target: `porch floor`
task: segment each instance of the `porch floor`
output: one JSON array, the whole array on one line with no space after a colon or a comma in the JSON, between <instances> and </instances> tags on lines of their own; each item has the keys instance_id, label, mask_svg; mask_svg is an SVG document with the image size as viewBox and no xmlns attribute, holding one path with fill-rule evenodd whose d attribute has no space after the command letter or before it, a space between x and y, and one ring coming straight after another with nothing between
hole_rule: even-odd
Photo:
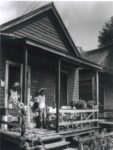
<instances>
[{"instance_id":1,"label":"porch floor","mask_svg":"<svg viewBox=\"0 0 113 150\"><path fill-rule=\"evenodd\" d=\"M80 135L86 134L91 132L95 132L94 131L99 129L99 127L92 126L90 127L84 127L81 129L65 129L58 132L60 133L56 133L56 131L44 129L31 129L30 132L31 133L35 135L38 135L39 138L40 136L43 141L47 141L51 139L55 140L54 139L54 137L57 138L55 137L59 138L63 138L65 139L70 137L74 137ZM15 144L20 145L20 143L21 137L19 132L7 130L6 131L2 131L0 128L0 137L4 140L11 142ZM31 138L32 140L34 139L35 141L35 137L28 137Z\"/></svg>"},{"instance_id":2,"label":"porch floor","mask_svg":"<svg viewBox=\"0 0 113 150\"><path fill-rule=\"evenodd\" d=\"M109 121L104 119L100 119L98 123L99 123L99 124L102 128L106 128L110 131L113 131L113 121Z\"/></svg>"},{"instance_id":3,"label":"porch floor","mask_svg":"<svg viewBox=\"0 0 113 150\"><path fill-rule=\"evenodd\" d=\"M101 124L106 124L113 125L113 121L109 121L104 119L100 119L98 123Z\"/></svg>"}]
</instances>

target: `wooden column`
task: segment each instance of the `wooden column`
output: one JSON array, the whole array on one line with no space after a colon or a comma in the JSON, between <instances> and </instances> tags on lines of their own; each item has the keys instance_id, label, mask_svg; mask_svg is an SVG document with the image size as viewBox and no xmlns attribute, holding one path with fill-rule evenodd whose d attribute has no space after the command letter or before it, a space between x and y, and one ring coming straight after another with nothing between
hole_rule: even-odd
<instances>
[{"instance_id":1,"label":"wooden column","mask_svg":"<svg viewBox=\"0 0 113 150\"><path fill-rule=\"evenodd\" d=\"M93 76L92 79L92 97L93 101L97 102L96 101L96 95L95 97L96 94L96 90L95 92L96 87L95 80L95 76Z\"/></svg>"},{"instance_id":2,"label":"wooden column","mask_svg":"<svg viewBox=\"0 0 113 150\"><path fill-rule=\"evenodd\" d=\"M25 105L27 105L28 95L27 91L28 92L27 88L28 90L28 51L27 47L24 47L24 57L23 70L23 80L22 93L22 100L23 98L22 102L23 101Z\"/></svg>"},{"instance_id":3,"label":"wooden column","mask_svg":"<svg viewBox=\"0 0 113 150\"><path fill-rule=\"evenodd\" d=\"M98 107L99 110L99 74L97 70L96 73L96 104ZM98 113L97 111L96 119L98 119ZM97 125L98 125L98 124L97 123Z\"/></svg>"},{"instance_id":4,"label":"wooden column","mask_svg":"<svg viewBox=\"0 0 113 150\"><path fill-rule=\"evenodd\" d=\"M24 47L23 63L23 77L22 92L22 101L26 106L27 104L27 103L28 97L27 99L28 93L28 89L27 91L28 87L28 50L26 44ZM21 124L21 136L24 136L27 125L29 125L28 121L28 117L27 116L23 114L22 118L21 116L21 122L20 120Z\"/></svg>"},{"instance_id":5,"label":"wooden column","mask_svg":"<svg viewBox=\"0 0 113 150\"><path fill-rule=\"evenodd\" d=\"M96 73L96 105L99 105L99 74L97 70Z\"/></svg>"},{"instance_id":6,"label":"wooden column","mask_svg":"<svg viewBox=\"0 0 113 150\"><path fill-rule=\"evenodd\" d=\"M56 116L57 114L56 119L56 132L59 132L59 116L60 102L60 90L61 84L60 86L61 78L61 62L59 59L58 64L58 69L57 73L58 71L57 82L57 94L56 107L57 107L56 112Z\"/></svg>"}]
</instances>

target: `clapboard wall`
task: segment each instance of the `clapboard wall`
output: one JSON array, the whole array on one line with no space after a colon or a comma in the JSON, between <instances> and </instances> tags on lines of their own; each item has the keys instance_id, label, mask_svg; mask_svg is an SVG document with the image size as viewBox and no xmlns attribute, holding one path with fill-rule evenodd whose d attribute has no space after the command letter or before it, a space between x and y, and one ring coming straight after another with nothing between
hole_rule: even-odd
<instances>
[{"instance_id":1,"label":"clapboard wall","mask_svg":"<svg viewBox=\"0 0 113 150\"><path fill-rule=\"evenodd\" d=\"M68 74L68 82L67 80L68 84L67 82L68 86L68 88L67 86L68 90L68 103L69 105L71 101L74 101L79 100L79 69L78 68L74 68L70 70Z\"/></svg>"},{"instance_id":2,"label":"clapboard wall","mask_svg":"<svg viewBox=\"0 0 113 150\"><path fill-rule=\"evenodd\" d=\"M41 61L40 55L35 55L35 59L37 57L38 62L35 62L35 60L33 56L31 58L30 55L29 66L31 71L30 76L30 87L31 95L34 96L35 94L39 89L39 88L43 87L47 88L46 93L45 92L48 106L52 106L56 99L56 78L57 74L56 65L55 66L51 64L52 65L48 64L49 63L45 60L49 60L49 58L43 59L46 61ZM61 70L65 72L66 72L67 76L67 91L66 89L67 95L67 104L70 104L70 101L79 99L79 73L77 68L75 67L69 67L69 69ZM5 73L6 62L7 60L12 61L16 63L22 64L23 62L23 57L22 52L24 51L20 51L18 48L11 46L13 47L6 47L2 49L3 51L2 55L0 55L0 79L3 79L5 82L5 78L6 72ZM0 108L5 106L5 87L1 87L0 85ZM65 63L62 65L67 66ZM39 57L40 59L38 59ZM34 60L34 64L33 62Z\"/></svg>"},{"instance_id":3,"label":"clapboard wall","mask_svg":"<svg viewBox=\"0 0 113 150\"><path fill-rule=\"evenodd\" d=\"M5 92L4 88L6 87L2 87L1 84L1 80L4 81L5 81L5 56L4 58L2 54L2 50L0 47L0 108L4 108L4 104Z\"/></svg>"},{"instance_id":4,"label":"clapboard wall","mask_svg":"<svg viewBox=\"0 0 113 150\"><path fill-rule=\"evenodd\" d=\"M45 68L41 69L35 68L36 69L31 68L31 95L35 96L35 93L38 92L39 89L42 88L46 88L46 91L45 92L47 105L52 106L54 101L55 101L55 77L54 72L50 69Z\"/></svg>"},{"instance_id":5,"label":"clapboard wall","mask_svg":"<svg viewBox=\"0 0 113 150\"><path fill-rule=\"evenodd\" d=\"M43 13L38 16L36 16L31 19L26 21L21 24L19 24L13 28L10 28L4 31L4 32L13 34L15 36L21 38L19 37L27 38L39 43L44 44L48 44L46 45L52 48L53 48L54 53L56 51L57 53L60 52L73 56L75 56L75 53L66 37L65 37L64 33L61 28L61 27L58 22L58 21L55 17L51 12L52 11L48 11Z\"/></svg>"},{"instance_id":6,"label":"clapboard wall","mask_svg":"<svg viewBox=\"0 0 113 150\"><path fill-rule=\"evenodd\" d=\"M107 74L103 73L100 73L99 77L101 77L99 79L100 83L99 81L100 85L100 89L102 86L103 90L102 92L104 92L102 93L101 92L100 90L100 94L101 98L102 97L103 97L103 101L104 107L105 110L109 110L110 108L110 111L113 107L113 91L112 93L113 89L113 78L112 74L105 73ZM104 94L102 95L104 96L101 95L101 94Z\"/></svg>"},{"instance_id":7,"label":"clapboard wall","mask_svg":"<svg viewBox=\"0 0 113 150\"><path fill-rule=\"evenodd\" d=\"M95 84L94 86L95 81L94 78L95 80L95 75L94 71L88 70L83 70L85 69L79 71L79 95L80 99L87 100L93 100L95 96L94 94L95 92L95 88L94 90Z\"/></svg>"},{"instance_id":8,"label":"clapboard wall","mask_svg":"<svg viewBox=\"0 0 113 150\"><path fill-rule=\"evenodd\" d=\"M41 88L43 87L46 88L46 93L45 91L46 97L46 99L48 106L53 106L53 105L56 100L56 88L57 82L56 78L57 72L52 70L53 69L49 69L42 67L44 69L35 68L34 70L31 66L31 95L35 95L35 91L36 92ZM63 91L67 96L67 102L65 104L69 105L71 101L74 101L79 99L79 72L77 68L74 68L70 70L64 70L66 71L67 79L67 89L64 89L67 91ZM62 89L61 87L61 91L62 93ZM61 82L62 84L62 81Z\"/></svg>"}]
</instances>

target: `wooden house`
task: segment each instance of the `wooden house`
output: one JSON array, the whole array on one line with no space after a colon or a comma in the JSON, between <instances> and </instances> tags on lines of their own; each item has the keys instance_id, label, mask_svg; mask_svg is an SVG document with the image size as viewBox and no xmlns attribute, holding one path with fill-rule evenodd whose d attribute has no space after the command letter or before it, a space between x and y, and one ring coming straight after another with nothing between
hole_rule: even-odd
<instances>
[{"instance_id":1,"label":"wooden house","mask_svg":"<svg viewBox=\"0 0 113 150\"><path fill-rule=\"evenodd\" d=\"M10 88L14 82L19 82L21 87L21 101L28 106L29 102L29 96L34 94L38 89L43 87L46 88L46 101L48 106L53 106L53 103L56 103L57 113L57 126L56 130L59 131L59 112L62 113L69 112L73 113L77 113L77 112L81 114L85 112L98 114L98 109L84 110L62 110L60 106L65 106L69 105L71 101L79 101L79 70L83 68L92 70L96 72L95 85L96 92L95 93L95 102L98 106L98 71L102 68L97 64L83 59L80 55L74 43L56 9L53 4L49 4L36 10L4 24L0 28L0 42L1 46L0 51L0 109L4 108L7 110L9 101L8 103ZM95 114L96 118L92 118L90 113L90 117L86 117L86 120L78 120L77 124L91 122L98 122L98 115ZM66 122L61 122L60 125L69 125L72 123ZM5 112L7 115L7 111Z\"/></svg>"},{"instance_id":2,"label":"wooden house","mask_svg":"<svg viewBox=\"0 0 113 150\"><path fill-rule=\"evenodd\" d=\"M102 67L102 69L103 70L99 71L99 103L100 117L109 118L113 117L112 116L113 106L113 70L113 44L106 46L98 49L82 53L81 57L92 62L96 63ZM95 89L96 91L94 84L95 72L90 70L81 70L80 75L80 98L87 99L95 99Z\"/></svg>"}]
</instances>

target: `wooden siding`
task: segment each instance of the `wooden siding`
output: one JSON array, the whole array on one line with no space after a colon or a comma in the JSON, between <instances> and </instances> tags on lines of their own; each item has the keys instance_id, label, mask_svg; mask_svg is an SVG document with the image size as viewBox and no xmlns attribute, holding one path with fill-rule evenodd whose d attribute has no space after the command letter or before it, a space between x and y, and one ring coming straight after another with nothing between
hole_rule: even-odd
<instances>
[{"instance_id":1,"label":"wooden siding","mask_svg":"<svg viewBox=\"0 0 113 150\"><path fill-rule=\"evenodd\" d=\"M5 59L2 55L2 52L0 47L0 82L1 80L5 81ZM5 96L5 87L1 87L1 84L0 86L0 108L3 108L5 105L5 100L4 102Z\"/></svg>"},{"instance_id":2,"label":"wooden siding","mask_svg":"<svg viewBox=\"0 0 113 150\"><path fill-rule=\"evenodd\" d=\"M50 106L52 106L55 101L56 97L55 92L56 85L54 84L56 84L55 80L56 76L54 71L53 73L53 70L46 69L42 70L38 69L32 69L31 74L31 94L34 95L34 94L39 88L43 87L47 88L46 93L47 104ZM79 86L78 84L79 80L79 76L78 69L72 69L72 71L69 71L67 74L67 90L65 89L66 91L63 92L67 92L67 103L68 101L67 105L68 103L69 105L72 100L76 100L79 99ZM62 92L62 89L61 90Z\"/></svg>"},{"instance_id":3,"label":"wooden siding","mask_svg":"<svg viewBox=\"0 0 113 150\"><path fill-rule=\"evenodd\" d=\"M66 107L67 103L67 74L65 73L61 73L61 96L60 100L61 98L60 105L61 106L65 105Z\"/></svg>"},{"instance_id":4,"label":"wooden siding","mask_svg":"<svg viewBox=\"0 0 113 150\"><path fill-rule=\"evenodd\" d=\"M104 102L104 109L113 109L113 79L112 75L106 74L107 75L103 74L100 73L100 80L99 78L100 82L100 87L104 88L103 89L104 99L103 98Z\"/></svg>"},{"instance_id":5,"label":"wooden siding","mask_svg":"<svg viewBox=\"0 0 113 150\"><path fill-rule=\"evenodd\" d=\"M55 101L55 76L53 71L48 69L43 69L41 70L37 68L38 69L32 69L31 67L31 95L34 95L35 92L38 92L39 89L43 87L46 88L46 93L45 91L46 97L46 101L48 106L52 106L54 101Z\"/></svg>"},{"instance_id":6,"label":"wooden siding","mask_svg":"<svg viewBox=\"0 0 113 150\"><path fill-rule=\"evenodd\" d=\"M13 30L13 34L19 37L26 37L30 39L34 40L38 42L41 42L53 47L53 48L57 48L57 52L58 50L64 53L66 53L72 56L76 55L75 54L72 50L73 49L69 46L69 42L67 42L67 41L64 34L62 32L60 28L57 23L57 21L56 23L53 17L52 17L47 13L45 14L40 17L33 19L31 23L31 21L26 23L27 24L22 23L24 24L17 29L16 28L14 32Z\"/></svg>"},{"instance_id":7,"label":"wooden siding","mask_svg":"<svg viewBox=\"0 0 113 150\"><path fill-rule=\"evenodd\" d=\"M79 95L80 99L88 100L92 100L93 98L93 92L94 86L92 82L92 79L94 75L92 71L88 70L80 70L79 83Z\"/></svg>"},{"instance_id":8,"label":"wooden siding","mask_svg":"<svg viewBox=\"0 0 113 150\"><path fill-rule=\"evenodd\" d=\"M35 95L33 94L38 91L39 88L43 87L47 88L46 94L47 104L50 106L52 106L54 101L55 101L55 94L56 72L56 60L53 60L55 61L49 59L49 55L48 57L47 55L45 60L44 58L37 54L37 55L34 54L32 53L29 58L29 65L31 69L31 95ZM62 71L64 71L67 75L67 97L68 105L72 99L73 100L79 99L78 96L78 90L79 92L78 85L79 78L78 76L78 72L77 68L72 67L70 68L69 64L67 68L67 66L64 62L62 65ZM9 60L17 63L21 63L22 65L23 54L22 56L22 51L20 51L21 47L18 48L14 47L4 47L6 48L1 50L3 50L2 58L0 54L0 80L1 78L5 79L5 68L6 60ZM0 87L0 107L4 107L5 99L5 89L4 87ZM53 63L52 65L50 61L54 62ZM35 55L36 60L35 58L34 60L34 56ZM44 61L42 60L44 59Z\"/></svg>"},{"instance_id":9,"label":"wooden siding","mask_svg":"<svg viewBox=\"0 0 113 150\"><path fill-rule=\"evenodd\" d=\"M39 88L43 87L47 88L46 93L46 98L48 106L52 106L54 101L55 101L55 72L54 74L53 70L47 69L43 69L41 70L37 68L37 69L32 68L32 65L31 67L31 95L35 95L33 94L38 91ZM78 99L78 73L73 70L72 72L69 72L67 77L68 79L67 87L68 91L67 90L68 94L67 92L68 98L68 104L69 104L71 100L75 100ZM4 88L0 88L0 106L4 107L4 101L5 97L4 92L5 94L5 90ZM5 70L5 65L3 65L3 69ZM2 91L2 95L1 93Z\"/></svg>"},{"instance_id":10,"label":"wooden siding","mask_svg":"<svg viewBox=\"0 0 113 150\"><path fill-rule=\"evenodd\" d=\"M110 83L109 86L107 85L104 90L105 91L104 94L104 106L105 104L104 109L107 110L109 109L110 111L112 109L113 111L113 84L111 85Z\"/></svg>"},{"instance_id":11,"label":"wooden siding","mask_svg":"<svg viewBox=\"0 0 113 150\"><path fill-rule=\"evenodd\" d=\"M73 68L73 69L69 71L68 76L68 83L67 84L68 88L67 86L68 90L68 103L69 105L71 101L74 101L79 99L79 70L77 68Z\"/></svg>"},{"instance_id":12,"label":"wooden siding","mask_svg":"<svg viewBox=\"0 0 113 150\"><path fill-rule=\"evenodd\" d=\"M106 72L108 72L113 73L113 51L110 51L108 56L102 61L101 65Z\"/></svg>"}]
</instances>

